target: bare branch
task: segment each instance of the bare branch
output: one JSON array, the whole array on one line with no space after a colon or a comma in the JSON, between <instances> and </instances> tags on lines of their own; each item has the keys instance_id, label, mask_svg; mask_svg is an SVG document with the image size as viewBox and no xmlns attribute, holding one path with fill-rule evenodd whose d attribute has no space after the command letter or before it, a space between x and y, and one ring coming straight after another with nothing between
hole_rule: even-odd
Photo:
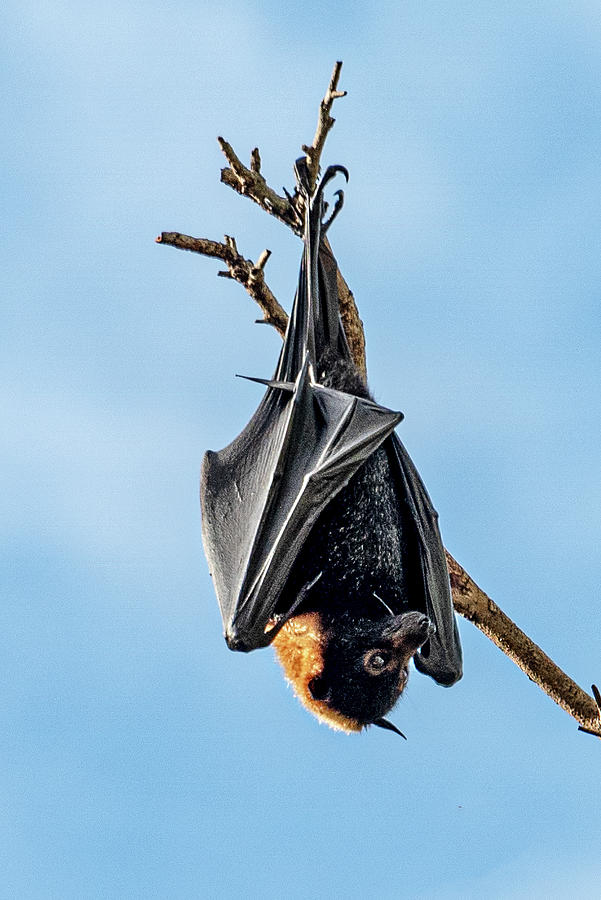
<instances>
[{"instance_id":1,"label":"bare branch","mask_svg":"<svg viewBox=\"0 0 601 900\"><path fill-rule=\"evenodd\" d=\"M228 142L219 136L218 142L230 166L221 170L221 181L241 195L251 199L267 212L286 224L299 235L302 229L302 211L297 205L296 196L291 194L284 188L284 198L276 193L266 182L260 171L261 162L258 147L252 151L250 169L246 168ZM346 92L337 90L343 62L337 62L334 67L328 88L320 105L317 128L311 147L304 146L312 179L315 184L322 152L327 136L335 121L330 115L334 99L345 96ZM351 291L339 270L338 272L338 287L341 317L351 352L361 373L366 376L366 359L363 326Z\"/></svg>"},{"instance_id":2,"label":"bare branch","mask_svg":"<svg viewBox=\"0 0 601 900\"><path fill-rule=\"evenodd\" d=\"M218 142L230 166L221 170L221 181L243 196L247 196L269 213L282 221L298 234L303 222L293 203L286 197L281 197L268 185L257 167L257 163L260 159L258 148L254 149L251 161L251 168L247 168L240 160L229 143L219 136Z\"/></svg>"},{"instance_id":3,"label":"bare branch","mask_svg":"<svg viewBox=\"0 0 601 900\"><path fill-rule=\"evenodd\" d=\"M578 722L582 731L601 737L601 692L593 685L594 700L570 678L526 635L503 612L479 587L454 558L446 551L455 610L470 621L484 633L560 706ZM162 233L156 241L224 260L229 268L220 274L234 279L244 286L263 311L265 317L260 321L274 326L283 338L286 329L287 315L265 283L263 272L270 251L264 251L255 263L240 256L233 238L226 237L225 244L175 233ZM221 171L221 180L240 194L248 197L299 234L302 226L302 212L297 206L297 198L284 190L285 196L281 197L269 187L260 172L261 163L258 148L252 151L250 169L244 166L228 143L219 137L219 143L230 166ZM353 296L340 271L337 273L341 316L353 358L359 369L365 374L365 343L363 327ZM303 145L315 184L318 174L321 155L327 135L335 122L330 113L334 99L345 94L337 89L342 64L337 62L320 108L317 128L311 148Z\"/></svg>"},{"instance_id":4,"label":"bare branch","mask_svg":"<svg viewBox=\"0 0 601 900\"><path fill-rule=\"evenodd\" d=\"M317 127L311 146L303 145L302 149L306 156L311 190L315 189L319 173L321 155L328 134L335 123L335 119L330 114L335 99L346 96L347 91L337 91L343 61L337 61L334 67L328 88L323 99L320 104Z\"/></svg>"},{"instance_id":5,"label":"bare branch","mask_svg":"<svg viewBox=\"0 0 601 900\"><path fill-rule=\"evenodd\" d=\"M264 250L256 264L245 258L238 252L235 239L226 235L224 244L203 238L195 238L175 232L164 232L155 240L157 242L222 260L228 265L227 271L217 273L223 277L232 278L242 285L263 311L265 323L273 326L283 338L286 329L287 315L264 280L264 268L271 251Z\"/></svg>"},{"instance_id":6,"label":"bare branch","mask_svg":"<svg viewBox=\"0 0 601 900\"><path fill-rule=\"evenodd\" d=\"M366 353L363 323L360 317L353 294L339 269L337 269L337 284L339 299L339 306L341 318L351 353L355 364L366 380L367 378ZM329 243L326 237L326 243L329 248Z\"/></svg>"},{"instance_id":7,"label":"bare branch","mask_svg":"<svg viewBox=\"0 0 601 900\"><path fill-rule=\"evenodd\" d=\"M474 624L490 639L533 681L586 730L601 737L601 727L600 710L593 699L570 678L486 595L453 557L446 551L455 610Z\"/></svg>"},{"instance_id":8,"label":"bare branch","mask_svg":"<svg viewBox=\"0 0 601 900\"><path fill-rule=\"evenodd\" d=\"M276 191L269 187L260 172L261 161L258 147L252 151L250 169L243 164L228 142L219 136L218 142L230 166L221 170L221 181L244 196L248 196L269 213L282 221L298 233L302 223L302 217L293 197L284 189L285 197L281 197ZM321 156L328 133L336 122L330 113L335 99L346 96L347 91L338 91L338 84L343 62L337 61L334 67L329 85L320 104L317 125L312 144L301 146L306 155L311 189L314 189L318 178Z\"/></svg>"}]
</instances>

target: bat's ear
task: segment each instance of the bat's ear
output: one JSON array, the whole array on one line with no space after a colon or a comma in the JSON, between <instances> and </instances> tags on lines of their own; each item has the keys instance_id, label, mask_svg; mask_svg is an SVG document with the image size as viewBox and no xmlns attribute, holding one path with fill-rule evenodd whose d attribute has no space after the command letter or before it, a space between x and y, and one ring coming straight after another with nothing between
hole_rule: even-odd
<instances>
[{"instance_id":1,"label":"bat's ear","mask_svg":"<svg viewBox=\"0 0 601 900\"><path fill-rule=\"evenodd\" d=\"M323 675L312 678L307 685L312 698L318 701L326 701L329 699L331 692L330 686L327 679Z\"/></svg>"}]
</instances>

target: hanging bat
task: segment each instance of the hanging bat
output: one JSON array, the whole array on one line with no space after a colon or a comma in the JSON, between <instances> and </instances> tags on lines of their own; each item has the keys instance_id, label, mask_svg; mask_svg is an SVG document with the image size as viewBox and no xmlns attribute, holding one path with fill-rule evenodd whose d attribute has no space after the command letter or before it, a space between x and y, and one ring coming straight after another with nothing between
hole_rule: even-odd
<instances>
[{"instance_id":1,"label":"hanging bat","mask_svg":"<svg viewBox=\"0 0 601 900\"><path fill-rule=\"evenodd\" d=\"M462 676L462 652L453 610L446 562L434 508L417 471L394 430L404 415L376 404L352 360L339 313L336 263L324 236L343 203L342 190L329 220L325 221L324 188L338 172L349 178L343 166L328 167L317 190L312 194L305 159L296 162L297 190L304 203L304 245L297 291L275 374L271 380L249 379L266 385L266 394L244 431L223 450L205 454L201 479L203 540L223 619L226 642L231 650L250 651L273 644L285 673L302 703L322 721L345 732L358 731L372 724L402 733L384 718L405 688L409 661L440 684L451 685Z\"/></svg>"}]
</instances>

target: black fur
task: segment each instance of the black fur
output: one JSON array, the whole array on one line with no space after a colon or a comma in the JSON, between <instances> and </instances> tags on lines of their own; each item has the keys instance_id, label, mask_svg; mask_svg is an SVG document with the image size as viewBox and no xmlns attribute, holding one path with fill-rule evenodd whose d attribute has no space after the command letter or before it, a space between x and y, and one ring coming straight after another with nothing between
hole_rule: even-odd
<instances>
[{"instance_id":1,"label":"black fur","mask_svg":"<svg viewBox=\"0 0 601 900\"><path fill-rule=\"evenodd\" d=\"M396 494L386 447L380 447L363 465L350 481L331 502L315 524L291 573L283 601L284 608L308 584L321 575L308 593L302 611L321 611L329 622L351 615L357 618L381 619L386 616L386 609L375 595L379 596L396 615L411 608L412 589L419 573L415 571L420 555L415 551L415 529L410 515L404 515ZM353 364L327 352L320 360L317 375L319 382L326 386L371 399L364 381Z\"/></svg>"}]
</instances>

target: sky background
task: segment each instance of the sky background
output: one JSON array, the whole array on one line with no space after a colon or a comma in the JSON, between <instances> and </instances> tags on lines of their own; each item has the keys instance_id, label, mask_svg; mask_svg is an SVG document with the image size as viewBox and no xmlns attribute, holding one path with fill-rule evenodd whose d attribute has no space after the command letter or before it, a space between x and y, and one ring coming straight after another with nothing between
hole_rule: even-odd
<instances>
[{"instance_id":1,"label":"sky background","mask_svg":"<svg viewBox=\"0 0 601 900\"><path fill-rule=\"evenodd\" d=\"M0 897L7 898L383 897L432 898L598 898L601 872L601 748L468 622L460 621L466 663L463 681L447 691L415 672L392 718L410 740L376 729L350 738L319 725L292 697L269 650L246 655L228 652L201 545L197 476L204 450L221 448L238 434L261 398L260 387L234 379L234 373L271 376L281 343L275 332L253 324L258 312L240 286L216 276L218 263L153 243L160 230L217 238L233 233L247 258L271 248L266 280L289 308L297 276L301 243L279 223L219 183L221 133L245 161L256 144L270 185L293 187L292 162L314 133L317 109L336 59L345 60L335 124L323 160L350 168L345 208L331 232L332 245L366 322L370 382L378 401L405 412L400 432L439 510L445 544L485 590L583 687L601 681L600 548L601 8L597 2L413 2L347 3L63 2L18 2L3 12L2 194L5 217L1 267L2 542L0 624Z\"/></svg>"}]
</instances>

